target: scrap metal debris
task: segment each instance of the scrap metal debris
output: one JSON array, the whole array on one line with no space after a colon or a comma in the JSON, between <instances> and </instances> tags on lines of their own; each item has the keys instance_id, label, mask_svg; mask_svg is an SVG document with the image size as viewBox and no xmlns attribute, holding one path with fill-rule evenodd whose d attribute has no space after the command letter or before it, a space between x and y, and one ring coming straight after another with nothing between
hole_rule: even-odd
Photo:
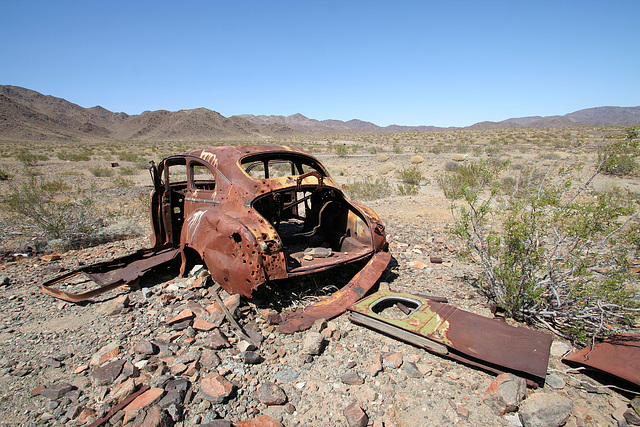
<instances>
[{"instance_id":1,"label":"scrap metal debris","mask_svg":"<svg viewBox=\"0 0 640 427\"><path fill-rule=\"evenodd\" d=\"M610 337L606 339L601 343L586 347L565 357L561 360L571 365L580 365L600 371L621 379L637 386L640 386L640 335L628 333Z\"/></svg>"},{"instance_id":2,"label":"scrap metal debris","mask_svg":"<svg viewBox=\"0 0 640 427\"><path fill-rule=\"evenodd\" d=\"M511 326L503 322L481 316L413 294L381 290L361 300L350 307L350 318L353 322L367 326L438 354L497 373L508 371L519 375L528 380L529 384L543 383L546 375L552 336L526 328ZM401 313L393 315L386 312L395 308Z\"/></svg>"}]
</instances>

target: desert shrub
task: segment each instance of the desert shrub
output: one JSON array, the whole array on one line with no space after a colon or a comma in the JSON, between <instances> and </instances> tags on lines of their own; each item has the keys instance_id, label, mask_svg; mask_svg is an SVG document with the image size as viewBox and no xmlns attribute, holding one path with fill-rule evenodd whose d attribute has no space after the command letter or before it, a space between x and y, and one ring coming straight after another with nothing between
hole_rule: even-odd
<instances>
[{"instance_id":1,"label":"desert shrub","mask_svg":"<svg viewBox=\"0 0 640 427\"><path fill-rule=\"evenodd\" d=\"M131 180L127 179L120 176L118 176L113 179L114 186L117 188L125 188L132 187L135 183Z\"/></svg>"},{"instance_id":2,"label":"desert shrub","mask_svg":"<svg viewBox=\"0 0 640 427\"><path fill-rule=\"evenodd\" d=\"M373 146L369 148L369 153L372 154L376 154L381 152L382 150L381 148L376 146Z\"/></svg>"},{"instance_id":3,"label":"desert shrub","mask_svg":"<svg viewBox=\"0 0 640 427\"><path fill-rule=\"evenodd\" d=\"M362 180L357 180L350 183L345 186L345 192L347 193L348 197L354 200L363 201L378 199L390 196L394 194L394 187L385 177L371 177L369 176Z\"/></svg>"},{"instance_id":4,"label":"desert shrub","mask_svg":"<svg viewBox=\"0 0 640 427\"><path fill-rule=\"evenodd\" d=\"M89 151L83 150L82 152L78 152L60 151L56 153L57 158L64 161L87 161L91 160L91 156Z\"/></svg>"},{"instance_id":5,"label":"desert shrub","mask_svg":"<svg viewBox=\"0 0 640 427\"><path fill-rule=\"evenodd\" d=\"M138 170L136 168L130 167L120 167L118 171L120 175L125 176L136 175L138 174Z\"/></svg>"},{"instance_id":6,"label":"desert shrub","mask_svg":"<svg viewBox=\"0 0 640 427\"><path fill-rule=\"evenodd\" d=\"M121 161L136 162L139 160L139 156L137 153L131 152L124 152L124 151L118 153L118 159Z\"/></svg>"},{"instance_id":7,"label":"desert shrub","mask_svg":"<svg viewBox=\"0 0 640 427\"><path fill-rule=\"evenodd\" d=\"M48 159L48 157L43 155L39 155L28 150L22 149L15 155L16 159L24 164L24 166L29 167L37 165L37 161L43 161Z\"/></svg>"},{"instance_id":8,"label":"desert shrub","mask_svg":"<svg viewBox=\"0 0 640 427\"><path fill-rule=\"evenodd\" d=\"M542 159L549 160L556 160L561 158L561 155L557 153L553 152L546 152L548 153L544 153L540 156Z\"/></svg>"},{"instance_id":9,"label":"desert shrub","mask_svg":"<svg viewBox=\"0 0 640 427\"><path fill-rule=\"evenodd\" d=\"M453 234L462 240L483 270L481 286L491 299L515 318L544 325L556 332L584 343L590 338L617 333L630 327L640 311L640 302L630 281L629 266L629 260L638 258L640 245L636 244L640 224L637 219L640 213L637 201L620 192L595 195L587 191L589 184L600 171L600 166L586 181L574 182L571 168L552 166L544 170L523 167L517 175L498 180L501 169L487 162L462 166L437 178L446 196L451 199L454 218Z\"/></svg>"},{"instance_id":10,"label":"desert shrub","mask_svg":"<svg viewBox=\"0 0 640 427\"><path fill-rule=\"evenodd\" d=\"M412 166L410 167L406 167L401 169L396 172L398 177L403 183L417 186L421 184L419 183L425 179L419 167L417 166Z\"/></svg>"},{"instance_id":11,"label":"desert shrub","mask_svg":"<svg viewBox=\"0 0 640 427\"><path fill-rule=\"evenodd\" d=\"M88 168L88 169L94 176L99 177L109 177L113 176L114 173L112 168L100 166L93 166Z\"/></svg>"},{"instance_id":12,"label":"desert shrub","mask_svg":"<svg viewBox=\"0 0 640 427\"><path fill-rule=\"evenodd\" d=\"M452 161L450 160L445 163L444 168L447 171L453 171L457 169L461 164L455 161Z\"/></svg>"},{"instance_id":13,"label":"desert shrub","mask_svg":"<svg viewBox=\"0 0 640 427\"><path fill-rule=\"evenodd\" d=\"M94 211L94 204L93 200L75 192L69 192L70 188L63 180L46 180L33 178L28 182L24 183L21 187L13 187L10 192L3 200L2 208L13 220L22 225L26 233L35 237L44 237L49 240L54 239L61 239L67 242L73 242L89 235L103 224Z\"/></svg>"},{"instance_id":14,"label":"desert shrub","mask_svg":"<svg viewBox=\"0 0 640 427\"><path fill-rule=\"evenodd\" d=\"M628 129L624 135L609 136L610 143L601 148L598 155L602 165L602 171L607 174L623 176L636 174L640 168L635 158L640 154L639 146L640 144L640 127L633 127Z\"/></svg>"},{"instance_id":15,"label":"desert shrub","mask_svg":"<svg viewBox=\"0 0 640 427\"><path fill-rule=\"evenodd\" d=\"M431 147L429 151L437 155L442 153L445 152L444 144L442 143L436 143Z\"/></svg>"},{"instance_id":16,"label":"desert shrub","mask_svg":"<svg viewBox=\"0 0 640 427\"><path fill-rule=\"evenodd\" d=\"M417 195L420 189L419 185L415 185L404 183L402 183L397 185L397 189L396 190L397 194L402 196L413 195Z\"/></svg>"},{"instance_id":17,"label":"desert shrub","mask_svg":"<svg viewBox=\"0 0 640 427\"><path fill-rule=\"evenodd\" d=\"M341 144L334 146L336 153L339 157L344 157L348 154L349 150L346 144Z\"/></svg>"},{"instance_id":18,"label":"desert shrub","mask_svg":"<svg viewBox=\"0 0 640 427\"><path fill-rule=\"evenodd\" d=\"M397 154L401 154L404 152L404 148L400 145L396 143L394 143L392 149L393 153Z\"/></svg>"}]
</instances>

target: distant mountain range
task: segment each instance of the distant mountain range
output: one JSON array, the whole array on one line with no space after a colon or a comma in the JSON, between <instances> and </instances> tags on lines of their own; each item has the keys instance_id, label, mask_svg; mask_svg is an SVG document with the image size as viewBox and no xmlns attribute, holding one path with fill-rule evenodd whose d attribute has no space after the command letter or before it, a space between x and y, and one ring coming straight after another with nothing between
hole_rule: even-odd
<instances>
[{"instance_id":1,"label":"distant mountain range","mask_svg":"<svg viewBox=\"0 0 640 427\"><path fill-rule=\"evenodd\" d=\"M461 129L519 128L526 127L617 126L640 125L640 107L600 107L581 110L561 116L511 118L500 122L480 122L464 128L425 126L405 126L393 125L381 127L369 122L354 119L348 121L311 119L299 114L287 116L242 115L227 117L206 108L201 108L171 112L166 110L146 111L138 115L111 112L99 106L84 108L60 98L45 95L21 87L5 85L0 87L0 141L58 141L91 140L206 141L225 139L268 137L284 135L352 133L431 131Z\"/></svg>"}]
</instances>

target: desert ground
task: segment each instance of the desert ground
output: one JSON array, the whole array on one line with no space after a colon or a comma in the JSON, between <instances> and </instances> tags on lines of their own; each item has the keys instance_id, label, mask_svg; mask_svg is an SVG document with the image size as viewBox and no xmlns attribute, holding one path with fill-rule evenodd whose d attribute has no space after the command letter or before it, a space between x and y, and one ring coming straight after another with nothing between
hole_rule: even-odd
<instances>
[{"instance_id":1,"label":"desert ground","mask_svg":"<svg viewBox=\"0 0 640 427\"><path fill-rule=\"evenodd\" d=\"M194 278L178 277L175 269L155 273L133 286L118 289L84 304L69 304L40 293L39 284L61 272L120 256L148 246L150 230L147 199L152 186L146 164L169 155L209 145L271 143L296 146L318 157L347 189L355 182L382 178L399 185L398 170L417 165L423 176L416 195L389 194L364 202L383 218L393 259L381 279L380 288L447 297L451 305L491 318L490 302L475 284L482 272L448 231L452 219L449 204L436 180L451 164L491 158L509 160L511 165L540 166L557 159L574 144L600 144L605 136L622 129L594 127L337 135L271 138L260 141L145 142L0 144L0 170L9 176L0 182L2 199L31 179L61 180L69 186L65 190L90 199L103 225L92 239L75 248L62 241L44 239L28 222L5 210L0 211L0 299L3 309L0 315L0 425L83 425L103 416L137 386L144 383L160 391L153 404L112 417L111 425L229 425L244 422L264 415L286 426L341 426L348 425L407 426L476 425L497 426L521 425L516 411L498 415L482 397L495 375L441 357L350 322L346 313L317 329L325 335L325 344L318 355L309 355L305 346L308 331L285 335L267 321L268 314L313 302L347 283L355 268L285 284L276 294L287 296L276 304L267 292L233 307L240 323L257 328L265 339L255 350L243 349L228 322L224 322L215 330L205 331L189 326L179 331L166 322L187 308L197 313L214 303L212 291ZM620 425L631 395L603 384L585 372L572 370L559 359L574 343L555 335L546 384L537 390L528 389L528 395L543 393L570 400L572 407L566 426ZM640 196L640 183L635 178L598 177L591 185L598 192L618 185ZM233 391L219 402L206 393L213 376L231 384ZM597 160L597 150L583 154L586 167L577 173L586 175ZM271 402L263 385L271 384L286 397ZM359 411L344 412L355 401L368 420L356 419ZM112 362L122 361L113 377L102 367ZM228 344L216 346L211 341L221 332ZM23 147L37 158L19 157ZM441 264L430 263L430 256L443 258Z\"/></svg>"}]
</instances>

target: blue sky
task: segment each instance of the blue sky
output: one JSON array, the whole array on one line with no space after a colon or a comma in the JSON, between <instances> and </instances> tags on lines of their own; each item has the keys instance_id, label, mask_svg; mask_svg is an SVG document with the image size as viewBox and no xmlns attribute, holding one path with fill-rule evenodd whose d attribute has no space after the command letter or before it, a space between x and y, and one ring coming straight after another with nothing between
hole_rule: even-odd
<instances>
[{"instance_id":1,"label":"blue sky","mask_svg":"<svg viewBox=\"0 0 640 427\"><path fill-rule=\"evenodd\" d=\"M208 108L227 116L243 114L303 115L316 119L365 120L379 124L464 126L485 120L497 121L513 117L563 114L592 106L640 106L640 0L578 1L514 0L384 1L230 1L72 1L0 0L0 83L21 86L87 107L100 105L112 111L138 114L146 110Z\"/></svg>"}]
</instances>

